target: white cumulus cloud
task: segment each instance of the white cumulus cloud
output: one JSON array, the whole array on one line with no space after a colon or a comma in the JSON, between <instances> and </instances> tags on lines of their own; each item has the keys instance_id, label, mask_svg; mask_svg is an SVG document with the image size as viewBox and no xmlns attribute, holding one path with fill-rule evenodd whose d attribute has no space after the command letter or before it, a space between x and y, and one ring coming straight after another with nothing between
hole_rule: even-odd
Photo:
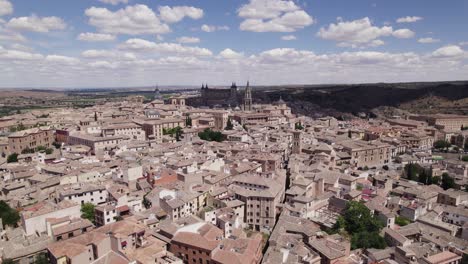
<instances>
[{"instance_id":1,"label":"white cumulus cloud","mask_svg":"<svg viewBox=\"0 0 468 264\"><path fill-rule=\"evenodd\" d=\"M44 57L43 55L36 53L32 53L23 51L15 50L4 50L0 49L0 60L3 59L11 60L16 61L30 61L43 59Z\"/></svg>"},{"instance_id":2,"label":"white cumulus cloud","mask_svg":"<svg viewBox=\"0 0 468 264\"><path fill-rule=\"evenodd\" d=\"M412 31L408 29L397 29L399 30L395 30L392 34L394 37L402 39L405 39L414 37L415 33Z\"/></svg>"},{"instance_id":3,"label":"white cumulus cloud","mask_svg":"<svg viewBox=\"0 0 468 264\"><path fill-rule=\"evenodd\" d=\"M201 30L208 33L218 31L228 31L230 28L227 26L222 26L210 25L204 24L201 26Z\"/></svg>"},{"instance_id":4,"label":"white cumulus cloud","mask_svg":"<svg viewBox=\"0 0 468 264\"><path fill-rule=\"evenodd\" d=\"M189 17L196 20L202 18L204 14L203 10L199 8L188 6L176 6L172 7L166 6L161 6L160 8L159 6L160 17L162 20L168 23L175 23L180 21L185 17Z\"/></svg>"},{"instance_id":5,"label":"white cumulus cloud","mask_svg":"<svg viewBox=\"0 0 468 264\"><path fill-rule=\"evenodd\" d=\"M146 51L153 51L163 55L172 54L186 55L197 56L211 56L212 52L206 48L194 47L189 47L176 43L157 43L149 41L142 39L129 39L124 43L119 46L119 48L124 49L141 52Z\"/></svg>"},{"instance_id":6,"label":"white cumulus cloud","mask_svg":"<svg viewBox=\"0 0 468 264\"><path fill-rule=\"evenodd\" d=\"M86 50L82 52L81 56L87 59L104 59L102 58L109 59L114 59L119 58L125 60L134 60L137 58L136 55L130 52L122 52L114 50L97 50L91 49L93 50Z\"/></svg>"},{"instance_id":7,"label":"white cumulus cloud","mask_svg":"<svg viewBox=\"0 0 468 264\"><path fill-rule=\"evenodd\" d=\"M229 48L223 50L219 53L219 57L225 59L231 60L240 59L244 57L244 53L240 52L237 52Z\"/></svg>"},{"instance_id":8,"label":"white cumulus cloud","mask_svg":"<svg viewBox=\"0 0 468 264\"><path fill-rule=\"evenodd\" d=\"M62 64L71 65L76 64L80 62L79 59L71 57L59 55L48 55L45 57L46 61Z\"/></svg>"},{"instance_id":9,"label":"white cumulus cloud","mask_svg":"<svg viewBox=\"0 0 468 264\"><path fill-rule=\"evenodd\" d=\"M338 46L356 46L365 45L370 43L372 44L376 40L381 37L390 36L393 32L393 28L388 26L378 27L373 25L368 17L352 21L343 21L339 20L336 24L333 23L328 26L328 28L322 27L316 35L323 39L330 40L339 42ZM379 40L378 43L382 43Z\"/></svg>"},{"instance_id":10,"label":"white cumulus cloud","mask_svg":"<svg viewBox=\"0 0 468 264\"><path fill-rule=\"evenodd\" d=\"M115 5L122 4L128 4L128 0L98 0L101 2L107 4Z\"/></svg>"},{"instance_id":11,"label":"white cumulus cloud","mask_svg":"<svg viewBox=\"0 0 468 264\"><path fill-rule=\"evenodd\" d=\"M405 16L407 17L402 17L397 19L396 22L399 23L413 23L421 20L424 18L417 16Z\"/></svg>"},{"instance_id":12,"label":"white cumulus cloud","mask_svg":"<svg viewBox=\"0 0 468 264\"><path fill-rule=\"evenodd\" d=\"M435 39L431 37L426 37L428 38L422 38L418 39L418 42L421 43L425 44L430 43L435 43L440 42L440 39Z\"/></svg>"},{"instance_id":13,"label":"white cumulus cloud","mask_svg":"<svg viewBox=\"0 0 468 264\"><path fill-rule=\"evenodd\" d=\"M111 41L115 40L116 37L115 36L110 34L94 33L87 32L85 33L80 33L77 38L78 40L90 42L98 42Z\"/></svg>"},{"instance_id":14,"label":"white cumulus cloud","mask_svg":"<svg viewBox=\"0 0 468 264\"><path fill-rule=\"evenodd\" d=\"M432 53L432 56L440 58L449 58L460 57L464 55L465 51L458 46L456 45L448 45L450 46L445 46L440 48L436 50Z\"/></svg>"},{"instance_id":15,"label":"white cumulus cloud","mask_svg":"<svg viewBox=\"0 0 468 264\"><path fill-rule=\"evenodd\" d=\"M296 36L292 35L284 35L286 36L282 36L281 39L287 41L295 40L297 39Z\"/></svg>"},{"instance_id":16,"label":"white cumulus cloud","mask_svg":"<svg viewBox=\"0 0 468 264\"><path fill-rule=\"evenodd\" d=\"M21 31L43 32L47 32L55 30L62 30L66 28L66 24L61 18L53 16L49 17L39 17L35 15L32 15L27 17L17 17L10 19L6 25L8 28Z\"/></svg>"},{"instance_id":17,"label":"white cumulus cloud","mask_svg":"<svg viewBox=\"0 0 468 264\"><path fill-rule=\"evenodd\" d=\"M199 43L200 41L200 39L196 37L190 37L185 36L177 38L177 42L180 43Z\"/></svg>"},{"instance_id":18,"label":"white cumulus cloud","mask_svg":"<svg viewBox=\"0 0 468 264\"><path fill-rule=\"evenodd\" d=\"M148 7L149 6L139 4L141 5L128 6L122 9L120 9L114 12L104 8L93 7L89 8L85 11L85 15L89 17L89 24L96 27L101 33L114 34L141 35L139 34L162 34L170 32L170 27L166 24L162 23L153 10Z\"/></svg>"},{"instance_id":19,"label":"white cumulus cloud","mask_svg":"<svg viewBox=\"0 0 468 264\"><path fill-rule=\"evenodd\" d=\"M238 16L245 19L240 23L240 29L244 31L263 32L293 32L303 28L312 24L315 22L312 16L303 10L292 1L280 0L250 0L250 2L241 6L238 10Z\"/></svg>"},{"instance_id":20,"label":"white cumulus cloud","mask_svg":"<svg viewBox=\"0 0 468 264\"><path fill-rule=\"evenodd\" d=\"M0 0L0 16L8 15L13 13L13 5L7 0Z\"/></svg>"}]
</instances>

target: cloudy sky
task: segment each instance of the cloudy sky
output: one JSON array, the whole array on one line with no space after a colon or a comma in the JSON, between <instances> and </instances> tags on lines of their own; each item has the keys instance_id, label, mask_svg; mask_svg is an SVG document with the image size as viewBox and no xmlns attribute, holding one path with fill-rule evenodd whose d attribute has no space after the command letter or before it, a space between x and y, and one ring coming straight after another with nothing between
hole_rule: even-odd
<instances>
[{"instance_id":1,"label":"cloudy sky","mask_svg":"<svg viewBox=\"0 0 468 264\"><path fill-rule=\"evenodd\" d=\"M227 85L234 81L240 84L248 80L257 85L428 81L468 79L468 0L391 0L302 0L298 1L278 0L0 0L0 87L114 87L162 85L199 85L206 82L215 85Z\"/></svg>"}]
</instances>

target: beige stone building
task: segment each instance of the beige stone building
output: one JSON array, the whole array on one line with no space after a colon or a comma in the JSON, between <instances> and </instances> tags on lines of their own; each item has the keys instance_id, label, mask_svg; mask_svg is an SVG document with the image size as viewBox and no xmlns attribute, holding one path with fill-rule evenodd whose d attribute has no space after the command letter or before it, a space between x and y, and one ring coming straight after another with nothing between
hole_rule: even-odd
<instances>
[{"instance_id":1,"label":"beige stone building","mask_svg":"<svg viewBox=\"0 0 468 264\"><path fill-rule=\"evenodd\" d=\"M134 123L123 123L121 124L114 124L107 126L105 126L101 128L103 138L104 137L125 136L133 140L137 140L144 141L146 138L145 133L141 126Z\"/></svg>"},{"instance_id":2,"label":"beige stone building","mask_svg":"<svg viewBox=\"0 0 468 264\"><path fill-rule=\"evenodd\" d=\"M464 127L468 127L468 116L456 115L449 115L437 114L439 115L416 116L409 117L412 119L426 122L430 125L443 130L447 132L455 132L459 131Z\"/></svg>"},{"instance_id":3,"label":"beige stone building","mask_svg":"<svg viewBox=\"0 0 468 264\"><path fill-rule=\"evenodd\" d=\"M391 145L377 141L373 142L364 141L360 140L353 140L351 141L346 141L339 143L343 147L343 151L347 153L351 156L351 165L354 165L356 167L366 167L380 166L390 162L391 156Z\"/></svg>"},{"instance_id":4,"label":"beige stone building","mask_svg":"<svg viewBox=\"0 0 468 264\"><path fill-rule=\"evenodd\" d=\"M276 180L256 175L240 175L234 179L233 183L229 187L235 194L235 198L245 203L245 217L244 222L256 230L265 229L269 229L273 227L278 213L277 207L282 201L284 197L284 183L280 183Z\"/></svg>"},{"instance_id":5,"label":"beige stone building","mask_svg":"<svg viewBox=\"0 0 468 264\"><path fill-rule=\"evenodd\" d=\"M74 133L69 135L68 140L68 145L82 145L90 147L93 152L100 150L110 150L114 148L122 142L126 137L122 136L117 136L99 137L87 134L78 133Z\"/></svg>"},{"instance_id":6,"label":"beige stone building","mask_svg":"<svg viewBox=\"0 0 468 264\"><path fill-rule=\"evenodd\" d=\"M48 128L34 128L16 132L9 135L8 137L9 153L21 153L25 149L35 149L36 147L43 146L47 148L51 147L54 140L54 136L52 130Z\"/></svg>"},{"instance_id":7,"label":"beige stone building","mask_svg":"<svg viewBox=\"0 0 468 264\"><path fill-rule=\"evenodd\" d=\"M163 129L169 129L174 128L180 126L178 127L184 128L185 126L185 120L181 118L166 118L164 119L152 120L144 121L142 124L144 132L145 131L147 139L148 138L153 138L159 142L162 141L163 133Z\"/></svg>"}]
</instances>

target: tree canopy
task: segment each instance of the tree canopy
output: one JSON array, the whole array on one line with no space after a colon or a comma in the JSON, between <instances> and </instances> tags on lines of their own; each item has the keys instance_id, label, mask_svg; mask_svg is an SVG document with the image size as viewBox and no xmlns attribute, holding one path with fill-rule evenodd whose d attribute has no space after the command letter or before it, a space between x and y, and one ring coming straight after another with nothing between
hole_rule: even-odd
<instances>
[{"instance_id":1,"label":"tree canopy","mask_svg":"<svg viewBox=\"0 0 468 264\"><path fill-rule=\"evenodd\" d=\"M450 143L444 140L439 140L435 142L434 143L434 148L439 149L448 149L451 145Z\"/></svg>"},{"instance_id":2,"label":"tree canopy","mask_svg":"<svg viewBox=\"0 0 468 264\"><path fill-rule=\"evenodd\" d=\"M442 173L441 187L445 190L450 189L455 187L455 182L454 178L449 175L450 174L445 173L443 175Z\"/></svg>"},{"instance_id":3,"label":"tree canopy","mask_svg":"<svg viewBox=\"0 0 468 264\"><path fill-rule=\"evenodd\" d=\"M95 205L91 203L83 203L81 207L81 211L82 215L81 216L82 218L90 220L92 222L94 222L95 214Z\"/></svg>"},{"instance_id":4,"label":"tree canopy","mask_svg":"<svg viewBox=\"0 0 468 264\"><path fill-rule=\"evenodd\" d=\"M14 153L10 154L7 158L7 163L11 163L18 162L18 155L17 153Z\"/></svg>"},{"instance_id":5,"label":"tree canopy","mask_svg":"<svg viewBox=\"0 0 468 264\"><path fill-rule=\"evenodd\" d=\"M46 254L42 253L44 254L40 254L37 256L35 261L34 264L46 264L50 263L48 259Z\"/></svg>"},{"instance_id":6,"label":"tree canopy","mask_svg":"<svg viewBox=\"0 0 468 264\"><path fill-rule=\"evenodd\" d=\"M188 115L187 114L185 122L187 127L191 127L192 125L192 120L190 116Z\"/></svg>"},{"instance_id":7,"label":"tree canopy","mask_svg":"<svg viewBox=\"0 0 468 264\"><path fill-rule=\"evenodd\" d=\"M301 123L295 123L295 130L303 130L304 128Z\"/></svg>"},{"instance_id":8,"label":"tree canopy","mask_svg":"<svg viewBox=\"0 0 468 264\"><path fill-rule=\"evenodd\" d=\"M225 129L226 130L231 130L233 129L233 125L231 119L232 118L228 118L227 123Z\"/></svg>"},{"instance_id":9,"label":"tree canopy","mask_svg":"<svg viewBox=\"0 0 468 264\"><path fill-rule=\"evenodd\" d=\"M198 135L202 140L211 141L221 142L225 140L225 135L218 131L214 131L208 128L206 128L203 132L199 132Z\"/></svg>"},{"instance_id":10,"label":"tree canopy","mask_svg":"<svg viewBox=\"0 0 468 264\"><path fill-rule=\"evenodd\" d=\"M183 129L179 126L172 128L167 129L163 128L163 135L170 135L171 137L175 137L177 141L180 141L181 137L183 133Z\"/></svg>"},{"instance_id":11,"label":"tree canopy","mask_svg":"<svg viewBox=\"0 0 468 264\"><path fill-rule=\"evenodd\" d=\"M385 248L386 245L384 239L379 234L379 233L383 226L382 222L374 216L368 208L362 203L354 201L347 202L347 205L341 217L340 215L333 229L338 232L344 231L351 236L351 246L353 249L360 248Z\"/></svg>"},{"instance_id":12,"label":"tree canopy","mask_svg":"<svg viewBox=\"0 0 468 264\"><path fill-rule=\"evenodd\" d=\"M407 164L404 169L405 175L405 177L409 180L416 181L422 183L426 185L437 184L439 183L439 179L433 176L432 168L428 169L427 169L423 167L418 164Z\"/></svg>"},{"instance_id":13,"label":"tree canopy","mask_svg":"<svg viewBox=\"0 0 468 264\"><path fill-rule=\"evenodd\" d=\"M401 216L397 216L395 219L395 223L400 226L405 226L411 223L411 221L410 220L406 218Z\"/></svg>"},{"instance_id":14,"label":"tree canopy","mask_svg":"<svg viewBox=\"0 0 468 264\"><path fill-rule=\"evenodd\" d=\"M2 220L4 226L9 226L16 227L17 223L20 219L19 213L14 209L9 206L5 201L0 201L0 217Z\"/></svg>"}]
</instances>

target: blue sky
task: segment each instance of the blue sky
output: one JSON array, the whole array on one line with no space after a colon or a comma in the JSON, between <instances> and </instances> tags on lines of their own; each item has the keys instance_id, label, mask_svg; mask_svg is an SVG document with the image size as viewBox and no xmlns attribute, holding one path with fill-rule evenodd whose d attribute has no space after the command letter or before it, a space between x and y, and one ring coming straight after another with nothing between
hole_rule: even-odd
<instances>
[{"instance_id":1,"label":"blue sky","mask_svg":"<svg viewBox=\"0 0 468 264\"><path fill-rule=\"evenodd\" d=\"M232 81L244 82L248 79L255 84L356 83L371 82L458 80L466 78L468 71L467 61L468 55L468 0L441 1L437 0L393 1L373 0L228 0L83 0L75 1L53 0L0 0L0 65L4 70L0 72L0 87L92 87L164 85L199 85L202 81L224 86Z\"/></svg>"}]
</instances>

